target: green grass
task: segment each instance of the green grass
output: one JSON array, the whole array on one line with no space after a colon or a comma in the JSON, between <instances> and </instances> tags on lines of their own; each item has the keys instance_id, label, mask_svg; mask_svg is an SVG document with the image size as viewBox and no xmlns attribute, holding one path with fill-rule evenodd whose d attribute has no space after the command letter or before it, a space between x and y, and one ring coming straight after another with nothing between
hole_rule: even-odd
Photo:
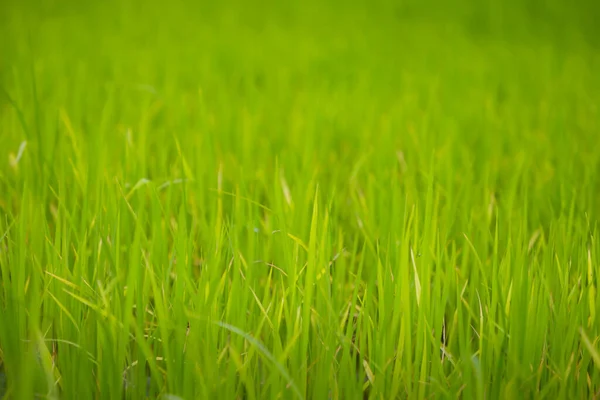
<instances>
[{"instance_id":1,"label":"green grass","mask_svg":"<svg viewBox=\"0 0 600 400\"><path fill-rule=\"evenodd\" d=\"M0 3L0 395L11 399L52 398L277 399L512 398L600 399L600 225L600 50L599 7L592 2L568 5L558 1L458 2L283 2L269 1L191 2L5 0Z\"/></svg>"}]
</instances>

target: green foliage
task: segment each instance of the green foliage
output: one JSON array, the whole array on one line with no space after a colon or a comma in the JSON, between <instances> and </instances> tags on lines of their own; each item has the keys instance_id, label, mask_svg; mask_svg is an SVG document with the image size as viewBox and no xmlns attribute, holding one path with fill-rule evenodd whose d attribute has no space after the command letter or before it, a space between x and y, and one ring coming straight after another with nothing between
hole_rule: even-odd
<instances>
[{"instance_id":1,"label":"green foliage","mask_svg":"<svg viewBox=\"0 0 600 400\"><path fill-rule=\"evenodd\" d=\"M598 6L593 1L572 6L556 1L458 2L424 1L277 2L272 0L216 2L6 0L0 6L0 397L20 399L43 398L287 399L504 398L598 398L600 394L600 244L597 236L600 201L600 39Z\"/></svg>"}]
</instances>

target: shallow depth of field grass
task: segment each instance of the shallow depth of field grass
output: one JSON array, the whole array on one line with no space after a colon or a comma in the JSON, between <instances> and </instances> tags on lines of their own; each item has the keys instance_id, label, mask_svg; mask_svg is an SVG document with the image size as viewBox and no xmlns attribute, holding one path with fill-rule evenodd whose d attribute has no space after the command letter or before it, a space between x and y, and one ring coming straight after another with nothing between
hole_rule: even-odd
<instances>
[{"instance_id":1,"label":"shallow depth of field grass","mask_svg":"<svg viewBox=\"0 0 600 400\"><path fill-rule=\"evenodd\" d=\"M600 225L600 14L594 2L524 1L454 2L422 1L246 1L210 2L4 0L0 5L0 396L12 399L140 399L250 399L600 398Z\"/></svg>"}]
</instances>

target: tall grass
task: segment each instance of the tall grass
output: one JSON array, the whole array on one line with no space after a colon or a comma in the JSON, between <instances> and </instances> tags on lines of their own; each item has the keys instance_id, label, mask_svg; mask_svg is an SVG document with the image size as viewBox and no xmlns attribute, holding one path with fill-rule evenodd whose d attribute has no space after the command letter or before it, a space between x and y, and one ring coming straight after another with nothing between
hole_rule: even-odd
<instances>
[{"instance_id":1,"label":"tall grass","mask_svg":"<svg viewBox=\"0 0 600 400\"><path fill-rule=\"evenodd\" d=\"M600 60L594 3L572 8L557 2L461 4L358 2L241 2L203 3L8 1L0 5L0 396L13 399L140 398L200 399L587 398L600 398L600 329L598 212L600 208Z\"/></svg>"}]
</instances>

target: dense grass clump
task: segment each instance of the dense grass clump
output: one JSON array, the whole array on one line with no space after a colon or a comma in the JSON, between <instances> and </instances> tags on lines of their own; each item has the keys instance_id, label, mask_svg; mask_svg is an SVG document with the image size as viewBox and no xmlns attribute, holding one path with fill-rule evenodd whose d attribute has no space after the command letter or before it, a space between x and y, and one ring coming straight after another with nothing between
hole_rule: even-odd
<instances>
[{"instance_id":1,"label":"dense grass clump","mask_svg":"<svg viewBox=\"0 0 600 400\"><path fill-rule=\"evenodd\" d=\"M594 2L571 5L557 1L305 1L277 2L272 0L209 2L3 0L0 9L0 397L70 399L249 399L600 398L600 244L598 220L600 209L600 14Z\"/></svg>"}]
</instances>

